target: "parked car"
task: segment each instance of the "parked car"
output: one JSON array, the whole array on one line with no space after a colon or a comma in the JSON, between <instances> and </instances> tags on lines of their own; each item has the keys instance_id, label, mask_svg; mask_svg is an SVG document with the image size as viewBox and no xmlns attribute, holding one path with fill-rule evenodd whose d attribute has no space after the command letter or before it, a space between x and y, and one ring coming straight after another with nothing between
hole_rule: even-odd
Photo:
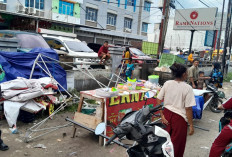
<instances>
[{"instance_id":1,"label":"parked car","mask_svg":"<svg viewBox=\"0 0 232 157\"><path fill-rule=\"evenodd\" d=\"M149 61L150 60L149 59L153 59L142 52L142 51L136 48L129 48L131 54L133 59L148 59L148 62L147 60L146 63L152 63L155 61ZM144 63L144 61L142 60L136 60L135 62L140 64Z\"/></svg>"},{"instance_id":2,"label":"parked car","mask_svg":"<svg viewBox=\"0 0 232 157\"><path fill-rule=\"evenodd\" d=\"M91 57L96 58L98 57L96 53L91 49L87 46L87 44L82 42L79 40L75 38L64 37L58 36L56 36L44 34L42 35L50 47L56 50L58 50L57 52L61 54L66 54L67 56L78 57Z\"/></svg>"},{"instance_id":3,"label":"parked car","mask_svg":"<svg viewBox=\"0 0 232 157\"><path fill-rule=\"evenodd\" d=\"M88 47L86 43L82 42L76 38L74 38L58 36L44 34L42 35L47 42L51 48L55 49L59 55L64 55L69 56L74 58L73 61L74 63L79 64L84 64L82 65L76 65L80 68L84 68L85 67L89 68L91 63L95 63L99 61L98 56L93 50Z\"/></svg>"},{"instance_id":4,"label":"parked car","mask_svg":"<svg viewBox=\"0 0 232 157\"><path fill-rule=\"evenodd\" d=\"M4 30L0 30L0 50L3 51L10 51L15 52L13 51L20 52L28 52L33 49L36 48L50 48L49 46L44 39L40 34L27 32L22 31Z\"/></svg>"}]
</instances>

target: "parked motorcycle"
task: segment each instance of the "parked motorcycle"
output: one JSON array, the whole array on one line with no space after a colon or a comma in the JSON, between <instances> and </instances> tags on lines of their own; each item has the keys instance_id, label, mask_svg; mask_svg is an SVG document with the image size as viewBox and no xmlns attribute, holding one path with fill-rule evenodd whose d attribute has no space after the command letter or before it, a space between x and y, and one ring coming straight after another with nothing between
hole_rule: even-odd
<instances>
[{"instance_id":1,"label":"parked motorcycle","mask_svg":"<svg viewBox=\"0 0 232 157\"><path fill-rule=\"evenodd\" d=\"M150 121L153 116L158 116L154 114L154 113L162 109L162 105L157 106L153 108L149 108L146 104L143 108L138 111L133 111L126 114L123 118L118 126L114 129L113 130L114 134L109 140L106 144L107 145L111 143L116 138L123 139L121 138L125 137L129 140L135 141L136 144L135 144L127 150L129 157L174 157L174 153L173 146L169 133L163 129L164 127L163 123L157 122L150 122ZM144 96L148 97L152 97L155 95L151 92L149 92Z\"/></svg>"},{"instance_id":2,"label":"parked motorcycle","mask_svg":"<svg viewBox=\"0 0 232 157\"><path fill-rule=\"evenodd\" d=\"M205 103L208 103L208 105L211 111L215 113L219 113L223 110L219 110L218 107L220 105L223 103L222 99L225 99L225 93L223 91L219 91L213 84L207 84L207 86L206 90L211 91L211 92L207 94L210 96L210 97L208 101Z\"/></svg>"},{"instance_id":3,"label":"parked motorcycle","mask_svg":"<svg viewBox=\"0 0 232 157\"><path fill-rule=\"evenodd\" d=\"M116 138L122 139L125 135L127 139L131 140L136 141L137 144L131 147L127 150L129 157L147 157L145 156L152 157L174 157L174 153L173 146L170 136L166 130L162 129L164 124L156 122L150 123L148 122L154 114L153 114L161 109L162 105L160 105L156 107L151 109L147 106L144 107L138 111L127 113L121 122L113 131L115 133L109 140L106 144L106 145L110 143Z\"/></svg>"}]
</instances>

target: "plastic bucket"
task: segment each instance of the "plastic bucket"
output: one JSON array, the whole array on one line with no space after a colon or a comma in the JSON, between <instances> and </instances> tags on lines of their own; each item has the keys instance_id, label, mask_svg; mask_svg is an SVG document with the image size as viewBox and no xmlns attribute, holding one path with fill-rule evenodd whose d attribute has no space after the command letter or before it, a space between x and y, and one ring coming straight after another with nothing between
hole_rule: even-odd
<instances>
[{"instance_id":1,"label":"plastic bucket","mask_svg":"<svg viewBox=\"0 0 232 157\"><path fill-rule=\"evenodd\" d=\"M159 80L159 76L157 75L152 75L148 76L149 83L150 82L154 84L158 84Z\"/></svg>"}]
</instances>

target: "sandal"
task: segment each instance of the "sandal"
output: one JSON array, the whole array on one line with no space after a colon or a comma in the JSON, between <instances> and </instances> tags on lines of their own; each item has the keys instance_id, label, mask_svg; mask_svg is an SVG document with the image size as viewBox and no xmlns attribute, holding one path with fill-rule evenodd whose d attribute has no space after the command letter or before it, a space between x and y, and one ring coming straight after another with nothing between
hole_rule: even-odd
<instances>
[{"instance_id":1,"label":"sandal","mask_svg":"<svg viewBox=\"0 0 232 157\"><path fill-rule=\"evenodd\" d=\"M9 149L9 147L2 142L0 145L0 149L1 151L5 151Z\"/></svg>"}]
</instances>

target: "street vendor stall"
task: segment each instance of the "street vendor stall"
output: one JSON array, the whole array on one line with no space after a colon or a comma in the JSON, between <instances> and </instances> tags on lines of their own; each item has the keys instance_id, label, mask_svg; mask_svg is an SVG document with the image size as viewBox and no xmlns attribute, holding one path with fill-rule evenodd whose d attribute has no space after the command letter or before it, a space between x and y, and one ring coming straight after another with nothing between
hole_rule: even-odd
<instances>
[{"instance_id":1,"label":"street vendor stall","mask_svg":"<svg viewBox=\"0 0 232 157\"><path fill-rule=\"evenodd\" d=\"M156 95L157 91L158 90L154 90L146 89L145 88L140 90L135 90L125 91L120 93L116 96L108 97L98 96L97 90L86 91L82 91L80 94L81 101L80 101L77 112L75 113L74 120L75 121L86 126L90 128L95 129L97 125L101 122L106 122L107 126L105 132L106 135L110 137L113 135L113 128L117 126L126 113L133 111L139 110L141 108L145 105L150 105L148 106L152 107L157 104L156 103L156 96L152 98L147 99L146 100L145 95L147 91L153 91ZM98 109L97 107L96 115L94 116L87 115L80 113L82 108L84 98L92 99L100 102L101 104ZM74 126L74 132L73 136L75 136L76 128L76 126ZM100 138L99 142L102 146L103 142L101 139Z\"/></svg>"}]
</instances>

